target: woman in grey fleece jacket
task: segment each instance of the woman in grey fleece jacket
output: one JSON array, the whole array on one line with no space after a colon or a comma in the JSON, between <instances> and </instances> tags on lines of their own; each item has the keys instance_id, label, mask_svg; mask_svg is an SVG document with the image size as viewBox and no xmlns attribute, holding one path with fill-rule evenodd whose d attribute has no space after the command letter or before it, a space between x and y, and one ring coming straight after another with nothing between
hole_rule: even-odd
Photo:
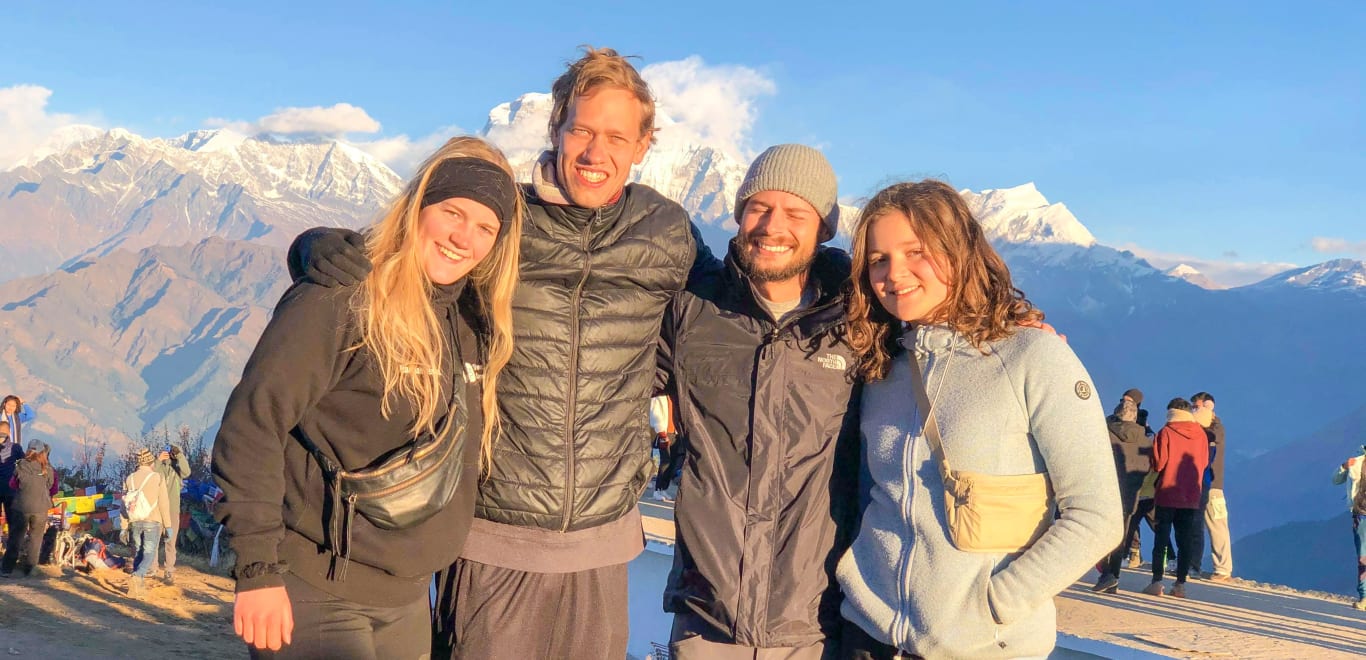
<instances>
[{"instance_id":1,"label":"woman in grey fleece jacket","mask_svg":"<svg viewBox=\"0 0 1366 660\"><path fill-rule=\"evenodd\" d=\"M1047 656L1055 645L1056 625L1052 598L1077 579L1118 543L1122 532L1121 508L1104 415L1085 368L1061 338L1027 326L1043 318L1011 283L1010 274L955 190L939 181L896 184L878 193L864 209L853 238L854 284L849 306L851 344L859 357L857 372L867 380L860 406L864 445L864 511L857 537L839 564L837 575L845 595L842 658L892 658L899 652L929 658L1010 658ZM1046 473L1059 516L1022 554L963 552L951 542L946 524L943 482L921 425L927 411L918 410L909 359L920 359L945 452L955 470L1001 475Z\"/></svg>"}]
</instances>

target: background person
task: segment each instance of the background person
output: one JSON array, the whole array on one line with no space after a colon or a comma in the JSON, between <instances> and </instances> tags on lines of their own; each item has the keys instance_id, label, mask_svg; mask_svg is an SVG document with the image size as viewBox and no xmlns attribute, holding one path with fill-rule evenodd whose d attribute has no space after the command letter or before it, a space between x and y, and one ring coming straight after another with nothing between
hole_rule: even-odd
<instances>
[{"instance_id":1,"label":"background person","mask_svg":"<svg viewBox=\"0 0 1366 660\"><path fill-rule=\"evenodd\" d=\"M12 502L13 510L8 516L9 533L3 558L0 562L0 577L10 577L19 559L21 551L26 553L22 569L25 575L30 575L39 561L43 538L47 529L47 515L53 504L52 490L55 480L55 473L49 462L50 448L40 440L34 439L30 442L25 456L16 466L8 485L14 494Z\"/></svg>"}]
</instances>

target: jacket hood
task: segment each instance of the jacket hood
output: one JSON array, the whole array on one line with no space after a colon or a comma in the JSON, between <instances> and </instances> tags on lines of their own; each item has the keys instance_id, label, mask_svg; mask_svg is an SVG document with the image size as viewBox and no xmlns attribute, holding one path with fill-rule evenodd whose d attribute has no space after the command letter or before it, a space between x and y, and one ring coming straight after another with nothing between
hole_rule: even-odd
<instances>
[{"instance_id":1,"label":"jacket hood","mask_svg":"<svg viewBox=\"0 0 1366 660\"><path fill-rule=\"evenodd\" d=\"M1107 426L1110 431L1123 442L1133 444L1139 444L1148 441L1142 427L1135 422L1131 421L1122 420L1112 415L1107 418Z\"/></svg>"},{"instance_id":2,"label":"jacket hood","mask_svg":"<svg viewBox=\"0 0 1366 660\"><path fill-rule=\"evenodd\" d=\"M1191 439L1206 441L1206 437L1204 427L1200 426L1189 411L1175 410L1169 410L1166 426L1179 435Z\"/></svg>"}]
</instances>

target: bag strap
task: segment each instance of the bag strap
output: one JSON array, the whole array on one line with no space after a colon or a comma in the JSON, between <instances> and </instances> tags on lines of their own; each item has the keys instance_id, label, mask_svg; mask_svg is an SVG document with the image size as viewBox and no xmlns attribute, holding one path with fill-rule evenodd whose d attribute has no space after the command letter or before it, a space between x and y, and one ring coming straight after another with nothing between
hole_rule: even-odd
<instances>
[{"instance_id":1,"label":"bag strap","mask_svg":"<svg viewBox=\"0 0 1366 660\"><path fill-rule=\"evenodd\" d=\"M154 471L145 477L141 485L135 490L141 493L147 484L151 477L157 473Z\"/></svg>"},{"instance_id":2,"label":"bag strap","mask_svg":"<svg viewBox=\"0 0 1366 660\"><path fill-rule=\"evenodd\" d=\"M939 463L941 476L946 486L952 482L952 473L942 445L942 440L927 391L925 379L913 348L907 347L907 353L912 372L912 379L917 399L918 408L922 411L924 421L923 426L924 432L934 456Z\"/></svg>"}]
</instances>

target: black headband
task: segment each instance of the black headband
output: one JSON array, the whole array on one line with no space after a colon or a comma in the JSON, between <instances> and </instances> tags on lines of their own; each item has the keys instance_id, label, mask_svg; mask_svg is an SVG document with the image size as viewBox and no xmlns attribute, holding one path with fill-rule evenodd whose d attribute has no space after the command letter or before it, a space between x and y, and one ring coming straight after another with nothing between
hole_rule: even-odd
<instances>
[{"instance_id":1,"label":"black headband","mask_svg":"<svg viewBox=\"0 0 1366 660\"><path fill-rule=\"evenodd\" d=\"M470 199L486 206L494 212L502 225L506 224L512 216L516 207L516 197L519 193L513 180L505 171L489 161L472 157L460 157L446 160L437 166L430 176L421 204L422 208L456 197Z\"/></svg>"}]
</instances>

